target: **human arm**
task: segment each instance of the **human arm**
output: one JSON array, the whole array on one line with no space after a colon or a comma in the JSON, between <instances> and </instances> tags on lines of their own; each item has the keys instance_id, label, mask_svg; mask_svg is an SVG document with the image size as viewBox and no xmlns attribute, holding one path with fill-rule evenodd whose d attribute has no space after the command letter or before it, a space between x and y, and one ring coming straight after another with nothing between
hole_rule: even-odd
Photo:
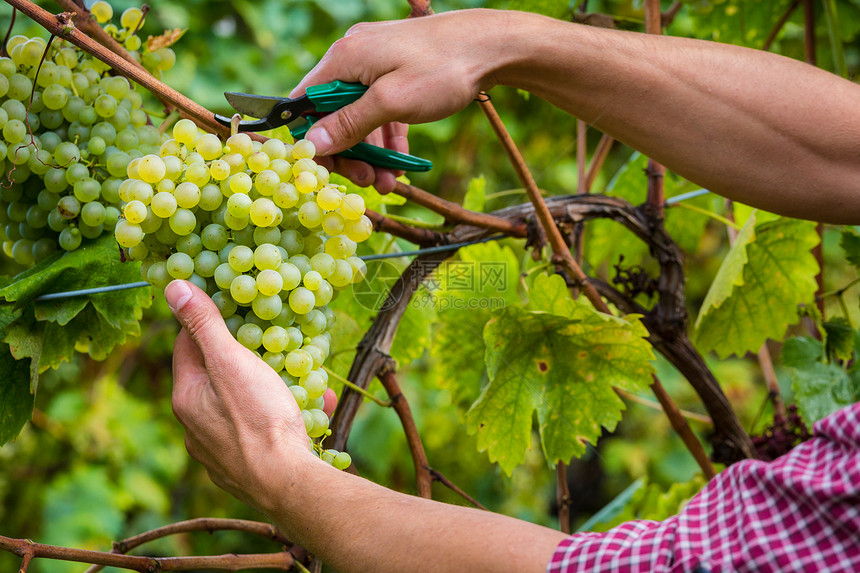
<instances>
[{"instance_id":1,"label":"human arm","mask_svg":"<svg viewBox=\"0 0 860 573\"><path fill-rule=\"evenodd\" d=\"M307 548L340 571L477 571L543 572L557 544L566 537L560 532L492 513L444 504L397 493L330 466L311 454L299 409L283 382L268 366L232 338L212 301L203 292L184 281L173 281L164 294L183 328L174 346L174 412L186 429L186 446L190 454L205 466L215 484L267 514L290 539Z\"/></svg>"},{"instance_id":2,"label":"human arm","mask_svg":"<svg viewBox=\"0 0 860 573\"><path fill-rule=\"evenodd\" d=\"M338 152L360 140L371 130L390 121L417 123L439 120L464 108L481 91L500 84L528 90L650 156L697 184L736 200L787 215L839 223L860 223L860 86L803 63L769 53L711 42L600 29L518 12L468 10L397 22L360 24L338 41L296 89L337 79L361 82L371 87L362 99L319 121L308 135L322 153Z\"/></svg>"}]
</instances>

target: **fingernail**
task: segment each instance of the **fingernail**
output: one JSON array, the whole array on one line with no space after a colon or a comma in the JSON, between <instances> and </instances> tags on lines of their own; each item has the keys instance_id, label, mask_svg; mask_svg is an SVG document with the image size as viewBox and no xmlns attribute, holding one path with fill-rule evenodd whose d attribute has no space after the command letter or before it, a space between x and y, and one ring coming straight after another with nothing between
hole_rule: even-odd
<instances>
[{"instance_id":1,"label":"fingernail","mask_svg":"<svg viewBox=\"0 0 860 573\"><path fill-rule=\"evenodd\" d=\"M192 292L187 283L182 280L174 280L165 288L165 297L170 308L175 313L180 310L192 296Z\"/></svg>"},{"instance_id":2,"label":"fingernail","mask_svg":"<svg viewBox=\"0 0 860 573\"><path fill-rule=\"evenodd\" d=\"M306 133L306 138L311 141L314 145L318 154L326 154L332 146L332 140L327 130L323 127L313 127Z\"/></svg>"}]
</instances>

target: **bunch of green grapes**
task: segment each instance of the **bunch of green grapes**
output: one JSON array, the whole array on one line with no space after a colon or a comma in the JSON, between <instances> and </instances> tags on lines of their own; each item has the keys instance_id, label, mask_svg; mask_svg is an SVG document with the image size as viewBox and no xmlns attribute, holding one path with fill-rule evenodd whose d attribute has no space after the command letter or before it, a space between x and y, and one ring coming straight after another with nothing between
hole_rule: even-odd
<instances>
[{"instance_id":1,"label":"bunch of green grapes","mask_svg":"<svg viewBox=\"0 0 860 573\"><path fill-rule=\"evenodd\" d=\"M0 201L0 239L4 253L22 265L29 266L46 258L59 248L68 251L77 249L84 239L92 239L113 230L120 215L119 187L131 160L158 150L163 138L142 109L142 97L124 77L109 75L107 65L58 38L48 48L46 40L18 35L10 38L6 47L10 57L0 58Z\"/></svg>"},{"instance_id":2,"label":"bunch of green grapes","mask_svg":"<svg viewBox=\"0 0 860 573\"><path fill-rule=\"evenodd\" d=\"M111 22L113 15L113 10L110 4L102 0L95 1L89 11L99 24L105 24L104 28L107 33L123 45L127 51L151 73L155 76L160 78L161 72L169 70L175 65L176 57L172 49L168 47L160 47L150 51L148 44L143 42L137 34L144 21L145 16L142 10L136 7L130 7L121 14L119 27Z\"/></svg>"},{"instance_id":3,"label":"bunch of green grapes","mask_svg":"<svg viewBox=\"0 0 860 573\"><path fill-rule=\"evenodd\" d=\"M307 139L290 145L274 138L260 144L242 132L229 137L225 146L215 134L201 134L191 120L180 120L173 128L173 138L161 144L160 153L133 159L128 165L128 177L117 190L125 205L114 234L131 259L143 261L142 272L147 281L162 289L173 279L188 279L211 296L232 334L245 346L258 354L288 385L300 407L309 437L317 439L327 435L329 420L323 409L329 374L321 367L328 355L335 315L327 306L338 291L363 279L367 268L355 254L357 244L369 238L372 228L362 197L330 184L327 170L314 162L315 148ZM341 468L350 465L349 454L325 450L316 442L315 448L322 458Z\"/></svg>"}]
</instances>

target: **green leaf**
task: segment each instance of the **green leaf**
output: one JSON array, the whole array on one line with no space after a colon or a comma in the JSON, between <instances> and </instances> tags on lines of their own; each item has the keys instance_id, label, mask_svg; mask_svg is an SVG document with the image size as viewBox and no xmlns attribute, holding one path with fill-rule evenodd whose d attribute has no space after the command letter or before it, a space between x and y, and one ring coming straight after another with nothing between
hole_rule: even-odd
<instances>
[{"instance_id":1,"label":"green leaf","mask_svg":"<svg viewBox=\"0 0 860 573\"><path fill-rule=\"evenodd\" d=\"M425 283L416 295L415 301L430 300L436 305L438 327L434 335L430 351L436 365L437 380L440 386L450 390L453 402L468 406L478 398L486 378L486 369L483 358L485 353L483 332L493 310L518 302L517 283L520 266L512 250L495 242L470 246L459 251L459 259L443 263L432 278Z\"/></svg>"},{"instance_id":2,"label":"green leaf","mask_svg":"<svg viewBox=\"0 0 860 573\"><path fill-rule=\"evenodd\" d=\"M838 317L829 321L825 321L822 326L826 333L826 355L829 360L837 359L846 361L851 359L853 355L855 338L855 332L851 327L847 319L843 317Z\"/></svg>"},{"instance_id":3,"label":"green leaf","mask_svg":"<svg viewBox=\"0 0 860 573\"><path fill-rule=\"evenodd\" d=\"M486 199L486 179L482 176L471 178L462 204L464 208L474 211L483 211Z\"/></svg>"},{"instance_id":4,"label":"green leaf","mask_svg":"<svg viewBox=\"0 0 860 573\"><path fill-rule=\"evenodd\" d=\"M12 355L8 345L3 344L0 350L0 401L0 446L15 438L31 416L34 404L34 394L30 392L30 380L29 363L24 360L16 360Z\"/></svg>"},{"instance_id":5,"label":"green leaf","mask_svg":"<svg viewBox=\"0 0 860 573\"><path fill-rule=\"evenodd\" d=\"M860 400L860 371L854 368L849 372L837 364L822 362L825 358L824 347L821 342L810 337L795 337L787 340L783 346L782 359L783 363L790 371L794 396L801 415L806 423L811 426L815 422L841 408ZM855 335L852 330L852 344Z\"/></svg>"},{"instance_id":6,"label":"green leaf","mask_svg":"<svg viewBox=\"0 0 860 573\"><path fill-rule=\"evenodd\" d=\"M33 324L32 320L18 321L6 329L6 335L3 342L9 345L12 356L17 360L22 360L30 357L30 391L34 396L37 391L43 342L43 324L37 323Z\"/></svg>"},{"instance_id":7,"label":"green leaf","mask_svg":"<svg viewBox=\"0 0 860 573\"><path fill-rule=\"evenodd\" d=\"M467 426L470 432L478 434L478 449L488 451L491 461L497 461L507 474L522 461L530 442L533 413L537 409L542 446L548 462L566 461L585 452L584 442L597 440L602 428L613 429L624 407L612 387L639 391L649 387L653 354L645 339L647 332L634 316L632 322L599 313L583 302L561 297L559 293L566 290L561 277L553 276L535 280L530 308L552 308L564 315L518 307L509 307L497 312L484 330L487 367L490 381L467 415Z\"/></svg>"},{"instance_id":8,"label":"green leaf","mask_svg":"<svg viewBox=\"0 0 860 573\"><path fill-rule=\"evenodd\" d=\"M703 302L696 324L696 329L704 317L712 310L720 307L725 300L729 297L736 286L744 285L743 276L744 268L748 261L747 252L747 246L756 238L754 229L756 220L754 213L748 219L746 223L739 232L734 243L722 263Z\"/></svg>"},{"instance_id":9,"label":"green leaf","mask_svg":"<svg viewBox=\"0 0 860 573\"><path fill-rule=\"evenodd\" d=\"M757 350L769 338L780 340L784 335L787 327L798 320L797 305L812 303L816 289L815 277L819 266L810 251L819 242L814 223L783 218L754 225L755 238L749 237L749 221L723 263L711 288L696 322L694 338L702 351L714 350L721 358L733 354L741 356L747 352ZM746 262L740 251L745 246Z\"/></svg>"},{"instance_id":10,"label":"green leaf","mask_svg":"<svg viewBox=\"0 0 860 573\"><path fill-rule=\"evenodd\" d=\"M852 229L846 229L842 231L841 236L840 245L844 251L847 259L850 263L856 267L860 267L860 236Z\"/></svg>"}]
</instances>

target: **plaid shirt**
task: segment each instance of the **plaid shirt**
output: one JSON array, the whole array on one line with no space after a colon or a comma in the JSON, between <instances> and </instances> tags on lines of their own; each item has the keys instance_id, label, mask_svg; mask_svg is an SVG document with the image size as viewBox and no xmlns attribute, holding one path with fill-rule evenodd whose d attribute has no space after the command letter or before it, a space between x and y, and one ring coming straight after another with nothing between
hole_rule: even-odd
<instances>
[{"instance_id":1,"label":"plaid shirt","mask_svg":"<svg viewBox=\"0 0 860 573\"><path fill-rule=\"evenodd\" d=\"M547 568L548 573L596 572L655 573L754 572L860 572L860 403L855 403L818 422L814 427L814 437L772 462L746 461L732 465L713 479L679 514L661 522L641 520L625 523L605 533L584 533L572 535L560 543Z\"/></svg>"}]
</instances>

